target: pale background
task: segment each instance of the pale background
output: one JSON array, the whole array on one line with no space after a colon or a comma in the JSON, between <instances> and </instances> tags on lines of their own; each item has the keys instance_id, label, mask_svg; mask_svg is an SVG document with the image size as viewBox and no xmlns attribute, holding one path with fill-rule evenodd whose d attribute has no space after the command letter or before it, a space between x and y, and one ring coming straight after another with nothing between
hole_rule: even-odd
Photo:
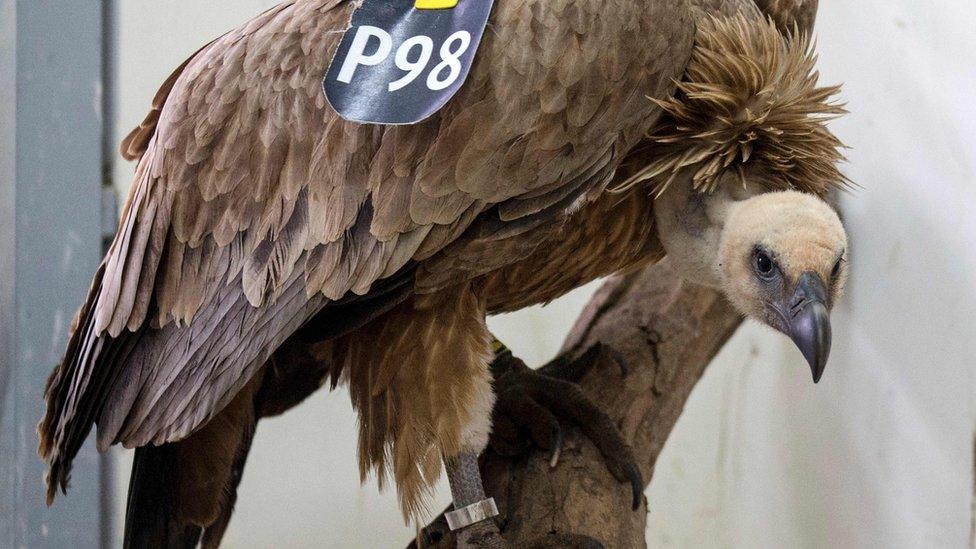
<instances>
[{"instance_id":1,"label":"pale background","mask_svg":"<svg viewBox=\"0 0 976 549\"><path fill-rule=\"evenodd\" d=\"M841 200L852 241L850 292L835 314L835 349L822 383L814 387L803 360L787 340L751 323L742 328L701 381L660 458L651 488L648 539L652 547L964 547L971 544L976 373L976 185L973 168L976 157L976 68L976 2L960 0L932 3L909 0L823 1L817 27L823 82L845 84L843 95L851 114L833 127L851 148L846 173L863 187ZM238 509L225 542L227 547L401 547L414 533L401 519L393 493L379 494L374 482L360 488L355 457L355 421L345 391L318 394L286 417L262 422L243 482ZM212 38L275 3L261 0L211 0L207 2L127 0L121 2L117 129L120 136L141 120L157 86L183 59ZM491 320L492 330L532 364L540 364L551 357L594 285L547 307ZM127 189L133 166L120 164L115 173L119 190ZM125 494L128 472L125 460L117 478L120 494ZM442 488L436 505L447 505L448 493Z\"/></svg>"}]
</instances>

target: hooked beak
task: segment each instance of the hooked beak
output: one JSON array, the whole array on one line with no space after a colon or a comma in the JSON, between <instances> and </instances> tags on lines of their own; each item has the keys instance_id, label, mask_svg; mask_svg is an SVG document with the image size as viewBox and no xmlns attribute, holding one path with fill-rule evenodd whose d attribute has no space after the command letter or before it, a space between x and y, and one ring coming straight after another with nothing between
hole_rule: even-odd
<instances>
[{"instance_id":1,"label":"hooked beak","mask_svg":"<svg viewBox=\"0 0 976 549\"><path fill-rule=\"evenodd\" d=\"M828 309L826 305L827 295L825 286L821 278L817 273L808 271L801 275L790 302L790 316L788 334L806 359L810 366L814 383L819 382L825 368L831 345L831 328Z\"/></svg>"}]
</instances>

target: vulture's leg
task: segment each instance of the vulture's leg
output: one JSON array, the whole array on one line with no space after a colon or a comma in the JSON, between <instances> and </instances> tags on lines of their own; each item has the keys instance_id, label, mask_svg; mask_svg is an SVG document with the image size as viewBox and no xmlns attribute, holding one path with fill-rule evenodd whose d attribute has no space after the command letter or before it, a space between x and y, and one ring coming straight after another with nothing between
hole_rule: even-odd
<instances>
[{"instance_id":1,"label":"vulture's leg","mask_svg":"<svg viewBox=\"0 0 976 549\"><path fill-rule=\"evenodd\" d=\"M478 454L474 452L466 452L444 460L453 500L453 509L445 514L450 529L455 530L458 549L480 547L500 548L506 546L492 518L498 512L493 500L487 497L484 490L478 462Z\"/></svg>"},{"instance_id":2,"label":"vulture's leg","mask_svg":"<svg viewBox=\"0 0 976 549\"><path fill-rule=\"evenodd\" d=\"M478 382L477 393L491 396L485 399L476 399L474 419L464 431L460 453L443 458L452 494L452 509L445 513L448 528L454 532L458 549L477 548L501 548L506 546L493 519L498 513L494 500L485 493L478 462L479 456L487 445L488 431L494 397L490 379L486 376L482 382Z\"/></svg>"},{"instance_id":3,"label":"vulture's leg","mask_svg":"<svg viewBox=\"0 0 976 549\"><path fill-rule=\"evenodd\" d=\"M495 380L496 402L493 419L493 430L490 443L494 450L503 455L514 455L525 452L533 444L551 452L551 464L554 468L558 462L562 441L559 418L567 419L579 426L582 431L599 449L610 472L621 482L629 482L632 489L632 503L634 510L638 507L644 488L644 483L632 451L617 426L583 391L576 383L586 372L598 364L608 362L615 364L626 376L626 368L610 349L597 344L573 361L561 356L538 370L532 370L501 344L497 344L496 358L490 367Z\"/></svg>"}]
</instances>

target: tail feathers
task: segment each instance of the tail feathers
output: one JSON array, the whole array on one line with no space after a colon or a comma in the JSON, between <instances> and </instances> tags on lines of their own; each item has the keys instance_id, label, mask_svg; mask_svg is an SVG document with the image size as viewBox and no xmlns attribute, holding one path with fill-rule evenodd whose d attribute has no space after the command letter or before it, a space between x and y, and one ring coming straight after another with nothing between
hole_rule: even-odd
<instances>
[{"instance_id":1,"label":"tail feathers","mask_svg":"<svg viewBox=\"0 0 976 549\"><path fill-rule=\"evenodd\" d=\"M124 549L158 548L163 549L193 549L199 542L203 530L199 525L186 524L178 516L177 474L178 470L176 443L157 447L149 446L136 449L130 481L125 524Z\"/></svg>"},{"instance_id":2,"label":"tail feathers","mask_svg":"<svg viewBox=\"0 0 976 549\"><path fill-rule=\"evenodd\" d=\"M137 448L130 481L124 540L124 548L191 548L199 545L206 549L218 547L228 527L237 498L237 493L259 418L280 414L296 406L322 385L330 372L329 343L309 343L295 335L283 345L268 362L263 373L256 376L225 409L199 430L184 440L159 446L146 446ZM325 354L320 356L319 346Z\"/></svg>"},{"instance_id":3,"label":"tail feathers","mask_svg":"<svg viewBox=\"0 0 976 549\"><path fill-rule=\"evenodd\" d=\"M232 514L245 462L250 449L256 424L254 393L256 383L252 383L239 393L238 397L203 428L184 440L159 446L145 446L136 449L129 488L124 539L124 548L178 549L195 547L199 544L206 548L219 546Z\"/></svg>"},{"instance_id":4,"label":"tail feathers","mask_svg":"<svg viewBox=\"0 0 976 549\"><path fill-rule=\"evenodd\" d=\"M253 429L251 435L244 438L238 450L231 473L231 477L226 496L217 519L207 527L203 533L202 545L203 549L215 549L219 546L228 526L236 504L238 488L242 478L243 472L253 439Z\"/></svg>"},{"instance_id":5,"label":"tail feathers","mask_svg":"<svg viewBox=\"0 0 976 549\"><path fill-rule=\"evenodd\" d=\"M136 449L130 481L125 523L124 549L192 549L199 545L205 549L218 547L228 527L237 497L237 491L253 438L249 435L243 438L230 471L213 471L215 477L226 479L226 484L196 486L198 501L213 501L216 506L208 520L200 520L203 516L186 517L187 510L198 507L185 501L187 496L185 486L188 481L187 474L181 472L181 465L188 465L192 470L197 464L185 464L186 453L179 448L180 442L158 446L147 446Z\"/></svg>"}]
</instances>

